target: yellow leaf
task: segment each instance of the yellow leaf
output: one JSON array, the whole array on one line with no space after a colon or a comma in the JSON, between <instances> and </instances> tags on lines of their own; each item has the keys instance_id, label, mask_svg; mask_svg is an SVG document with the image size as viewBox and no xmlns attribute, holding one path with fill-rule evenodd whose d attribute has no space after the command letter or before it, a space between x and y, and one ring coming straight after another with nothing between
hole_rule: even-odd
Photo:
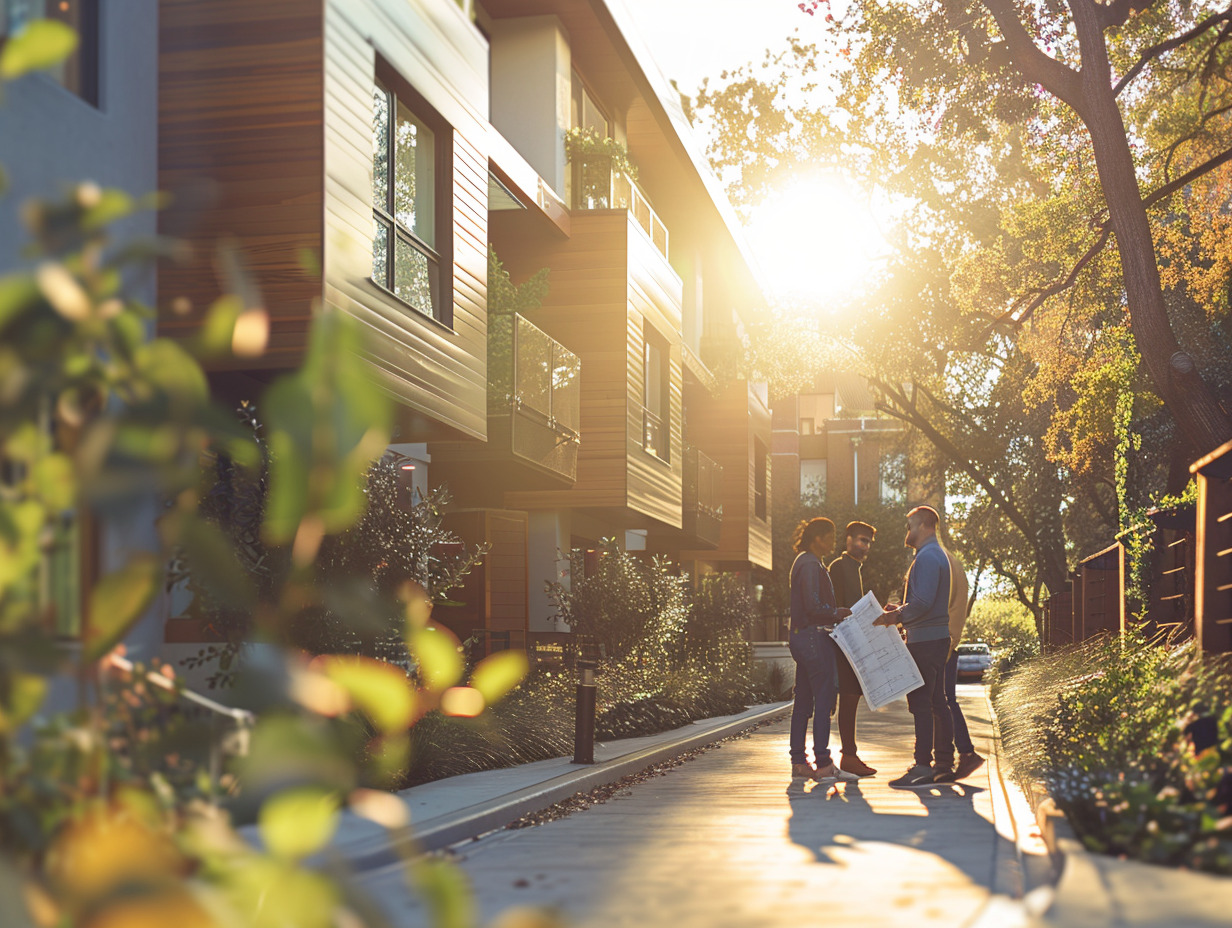
<instances>
[{"instance_id":1,"label":"yellow leaf","mask_svg":"<svg viewBox=\"0 0 1232 928\"><path fill-rule=\"evenodd\" d=\"M259 833L266 847L273 855L285 859L299 859L320 850L332 837L337 827L339 800L336 792L316 787L304 787L288 790L274 795L263 804L258 816Z\"/></svg>"},{"instance_id":2,"label":"yellow leaf","mask_svg":"<svg viewBox=\"0 0 1232 928\"><path fill-rule=\"evenodd\" d=\"M446 630L432 625L410 633L408 647L418 667L421 684L431 691L440 692L454 685L462 676L464 664L456 637Z\"/></svg>"},{"instance_id":3,"label":"yellow leaf","mask_svg":"<svg viewBox=\"0 0 1232 928\"><path fill-rule=\"evenodd\" d=\"M470 685L479 691L489 705L498 700L517 685L527 673L529 666L525 653L519 650L505 650L493 654L481 661L476 668L471 677Z\"/></svg>"},{"instance_id":4,"label":"yellow leaf","mask_svg":"<svg viewBox=\"0 0 1232 928\"><path fill-rule=\"evenodd\" d=\"M122 806L94 806L61 830L48 852L46 867L49 878L62 894L81 900L100 898L125 885L159 883L183 873L185 861L167 832L150 826L141 816Z\"/></svg>"},{"instance_id":5,"label":"yellow leaf","mask_svg":"<svg viewBox=\"0 0 1232 928\"><path fill-rule=\"evenodd\" d=\"M8 705L0 705L0 732L11 732L32 716L41 707L47 692L48 686L46 678L34 674L14 673L11 679Z\"/></svg>"},{"instance_id":6,"label":"yellow leaf","mask_svg":"<svg viewBox=\"0 0 1232 928\"><path fill-rule=\"evenodd\" d=\"M49 69L66 59L76 49L79 40L75 31L65 23L48 19L37 19L30 22L15 35L11 36L0 51L0 79L11 80L32 71Z\"/></svg>"},{"instance_id":7,"label":"yellow leaf","mask_svg":"<svg viewBox=\"0 0 1232 928\"><path fill-rule=\"evenodd\" d=\"M413 723L415 708L415 695L410 681L403 670L392 664L370 658L334 655L318 658L314 663L327 678L345 690L353 702L382 732L393 733L406 730Z\"/></svg>"},{"instance_id":8,"label":"yellow leaf","mask_svg":"<svg viewBox=\"0 0 1232 928\"><path fill-rule=\"evenodd\" d=\"M94 589L91 596L89 618L85 640L85 660L96 660L121 640L151 601L161 585L164 573L162 561L151 553L139 554L122 568L104 577Z\"/></svg>"}]
</instances>

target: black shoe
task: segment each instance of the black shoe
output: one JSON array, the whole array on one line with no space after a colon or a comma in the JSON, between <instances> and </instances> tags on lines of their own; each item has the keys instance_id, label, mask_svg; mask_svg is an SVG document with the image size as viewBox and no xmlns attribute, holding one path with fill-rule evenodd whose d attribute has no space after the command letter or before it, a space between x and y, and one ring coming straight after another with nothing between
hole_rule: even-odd
<instances>
[{"instance_id":1,"label":"black shoe","mask_svg":"<svg viewBox=\"0 0 1232 928\"><path fill-rule=\"evenodd\" d=\"M907 770L905 774L889 782L889 786L896 788L916 788L930 785L933 781L934 771L932 767L927 765L915 765Z\"/></svg>"},{"instance_id":2,"label":"black shoe","mask_svg":"<svg viewBox=\"0 0 1232 928\"><path fill-rule=\"evenodd\" d=\"M973 752L960 754L955 772L955 780L961 780L968 776L985 763L985 759L976 753Z\"/></svg>"},{"instance_id":3,"label":"black shoe","mask_svg":"<svg viewBox=\"0 0 1232 928\"><path fill-rule=\"evenodd\" d=\"M954 769L948 765L943 766L934 767L934 774L931 783L950 783L955 781L959 778Z\"/></svg>"}]
</instances>

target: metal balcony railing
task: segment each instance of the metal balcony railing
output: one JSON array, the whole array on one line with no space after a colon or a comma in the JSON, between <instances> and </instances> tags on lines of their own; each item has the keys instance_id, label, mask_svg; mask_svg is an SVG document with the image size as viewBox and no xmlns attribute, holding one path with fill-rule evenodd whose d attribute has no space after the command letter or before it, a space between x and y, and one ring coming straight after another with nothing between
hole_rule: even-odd
<instances>
[{"instance_id":1,"label":"metal balcony railing","mask_svg":"<svg viewBox=\"0 0 1232 928\"><path fill-rule=\"evenodd\" d=\"M667 260L669 252L669 231L652 207L644 192L626 172L613 170L606 162L594 163L581 162L575 167L573 205L575 209L625 209L629 211L663 257Z\"/></svg>"},{"instance_id":2,"label":"metal balcony railing","mask_svg":"<svg viewBox=\"0 0 1232 928\"><path fill-rule=\"evenodd\" d=\"M489 417L509 417L511 451L513 455L571 480L576 480L577 456L580 440L580 384L581 360L520 314L492 316L489 320Z\"/></svg>"},{"instance_id":3,"label":"metal balcony railing","mask_svg":"<svg viewBox=\"0 0 1232 928\"><path fill-rule=\"evenodd\" d=\"M704 543L717 546L723 518L722 491L723 467L694 446L687 445L684 452L682 497L684 526L684 531Z\"/></svg>"}]
</instances>

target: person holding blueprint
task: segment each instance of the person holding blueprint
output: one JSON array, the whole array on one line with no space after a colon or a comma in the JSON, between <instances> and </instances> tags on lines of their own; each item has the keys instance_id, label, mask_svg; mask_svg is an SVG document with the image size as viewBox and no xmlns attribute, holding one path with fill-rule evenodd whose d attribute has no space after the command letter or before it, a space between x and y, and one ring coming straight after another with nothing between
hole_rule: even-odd
<instances>
[{"instance_id":1,"label":"person holding blueprint","mask_svg":"<svg viewBox=\"0 0 1232 928\"><path fill-rule=\"evenodd\" d=\"M913 717L915 735L914 764L903 776L889 782L891 786L913 788L955 780L953 764L954 756L953 725L944 690L945 665L950 651L949 613L950 564L936 536L940 516L931 507L921 506L908 512L905 545L915 550L915 557L908 573L903 605L888 605L873 624L879 626L901 625L907 632L907 647L919 670L924 684L907 695L908 705Z\"/></svg>"}]
</instances>

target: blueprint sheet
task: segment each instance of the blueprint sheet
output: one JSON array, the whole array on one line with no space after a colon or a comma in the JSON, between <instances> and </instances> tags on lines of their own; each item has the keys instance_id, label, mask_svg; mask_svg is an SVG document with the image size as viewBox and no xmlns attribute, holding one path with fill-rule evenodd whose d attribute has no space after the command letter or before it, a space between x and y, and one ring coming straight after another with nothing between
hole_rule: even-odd
<instances>
[{"instance_id":1,"label":"blueprint sheet","mask_svg":"<svg viewBox=\"0 0 1232 928\"><path fill-rule=\"evenodd\" d=\"M874 627L872 623L882 614L882 607L870 590L852 608L852 615L837 625L832 633L833 638L848 658L856 674L870 708L878 710L924 684L918 669L896 627Z\"/></svg>"}]
</instances>

